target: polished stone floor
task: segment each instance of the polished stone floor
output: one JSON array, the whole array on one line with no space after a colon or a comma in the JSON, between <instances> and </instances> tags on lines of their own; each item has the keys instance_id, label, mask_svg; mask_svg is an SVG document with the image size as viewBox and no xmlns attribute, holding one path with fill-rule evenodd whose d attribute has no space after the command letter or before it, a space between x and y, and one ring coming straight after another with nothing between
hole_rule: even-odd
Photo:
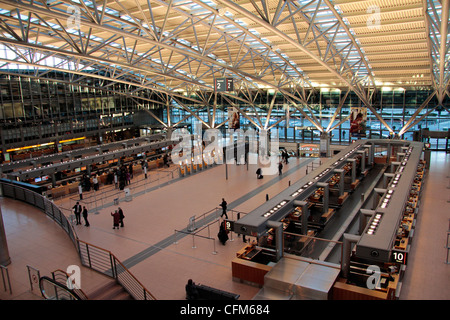
<instances>
[{"instance_id":1,"label":"polished stone floor","mask_svg":"<svg viewBox=\"0 0 450 320\"><path fill-rule=\"evenodd\" d=\"M213 287L239 294L242 300L252 299L258 292L260 288L231 280L231 261L244 245L241 238L234 235L224 246L217 241L211 240L218 232L220 219L214 220L220 215L219 204L225 197L233 219L238 211L244 214L253 210L273 196L304 176L312 160L291 158L289 164L285 165L282 175L265 176L261 181L255 178L256 167L241 165L216 166L184 178L175 179L166 184L158 185L147 192L132 188L132 200L109 205L102 201L101 194L111 190L114 186L102 186L95 201L104 203L103 208L89 214L90 227L80 225L74 226L78 237L82 240L111 251L158 300L181 300L185 298L185 285L188 279ZM450 265L446 264L446 241L450 215L450 154L434 152L431 159L431 168L428 175L417 222L415 235L400 298L404 300L450 299ZM23 300L40 298L35 285L32 291L27 266L39 271L41 275L48 275L56 269L66 270L68 266L80 264L74 245L59 226L37 209L26 204L6 198L0 198L11 263L7 266L11 282L12 293L0 286L0 300ZM201 217L204 213L213 223L199 233L202 237L193 237L180 232L188 226L190 217ZM101 285L106 279L97 272L81 267L81 288L88 292ZM110 212L120 207L125 211L125 227L115 230ZM60 206L69 210L76 200L75 196L54 201ZM130 188L144 179L141 174L133 178ZM150 172L150 176L158 174L162 173Z\"/></svg>"}]
</instances>

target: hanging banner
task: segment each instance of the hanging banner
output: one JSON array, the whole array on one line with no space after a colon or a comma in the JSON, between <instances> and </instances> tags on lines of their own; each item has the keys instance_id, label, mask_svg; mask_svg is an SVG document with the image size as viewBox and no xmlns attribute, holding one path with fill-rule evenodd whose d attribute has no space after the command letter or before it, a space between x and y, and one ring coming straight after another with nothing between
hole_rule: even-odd
<instances>
[{"instance_id":1,"label":"hanging banner","mask_svg":"<svg viewBox=\"0 0 450 320\"><path fill-rule=\"evenodd\" d=\"M367 108L365 107L351 107L350 124L350 136L353 137L357 138L366 137L366 130L367 112Z\"/></svg>"},{"instance_id":2,"label":"hanging banner","mask_svg":"<svg viewBox=\"0 0 450 320\"><path fill-rule=\"evenodd\" d=\"M290 124L289 121L290 123L290 108L288 104L283 104L283 109L285 110L286 114L286 128L289 128Z\"/></svg>"},{"instance_id":3,"label":"hanging banner","mask_svg":"<svg viewBox=\"0 0 450 320\"><path fill-rule=\"evenodd\" d=\"M230 129L239 129L240 127L240 114L238 110L236 108L232 107L228 107L229 126Z\"/></svg>"}]
</instances>

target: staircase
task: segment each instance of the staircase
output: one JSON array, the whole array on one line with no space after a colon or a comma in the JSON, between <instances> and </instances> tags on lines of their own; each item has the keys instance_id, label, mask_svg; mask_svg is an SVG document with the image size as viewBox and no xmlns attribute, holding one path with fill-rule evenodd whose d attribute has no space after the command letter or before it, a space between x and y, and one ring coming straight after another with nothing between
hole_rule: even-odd
<instances>
[{"instance_id":1,"label":"staircase","mask_svg":"<svg viewBox=\"0 0 450 320\"><path fill-rule=\"evenodd\" d=\"M86 292L86 296L87 296L89 300L133 300L133 297L119 284L114 280L111 280L90 292Z\"/></svg>"}]
</instances>

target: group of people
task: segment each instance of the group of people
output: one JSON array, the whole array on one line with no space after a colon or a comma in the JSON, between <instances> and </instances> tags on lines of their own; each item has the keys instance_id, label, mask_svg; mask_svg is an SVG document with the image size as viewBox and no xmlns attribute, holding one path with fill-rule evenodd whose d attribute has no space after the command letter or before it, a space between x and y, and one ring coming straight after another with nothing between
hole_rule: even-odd
<instances>
[{"instance_id":1,"label":"group of people","mask_svg":"<svg viewBox=\"0 0 450 320\"><path fill-rule=\"evenodd\" d=\"M220 224L219 228L218 237L219 241L223 244L221 245L225 245L226 241L228 241L229 237L228 236L228 230L226 230L226 222L224 219ZM228 219L227 210L227 203L224 198L222 198L222 202L218 205L221 207L222 207L222 211L221 218L225 216L225 219Z\"/></svg>"},{"instance_id":2,"label":"group of people","mask_svg":"<svg viewBox=\"0 0 450 320\"><path fill-rule=\"evenodd\" d=\"M229 238L228 236L229 232L226 227L226 220L228 220L227 208L227 204L226 200L222 197L222 201L219 205L222 209L221 218L225 217L224 218L221 222L219 227L218 238L222 245L225 245ZM247 242L244 234L243 237L243 242ZM239 218L239 212L238 214L238 220Z\"/></svg>"},{"instance_id":3,"label":"group of people","mask_svg":"<svg viewBox=\"0 0 450 320\"><path fill-rule=\"evenodd\" d=\"M115 186L117 189L117 186L120 190L124 190L125 186L130 184L133 177L133 166L131 162L128 167L124 165L120 166L119 169L115 169L114 174L114 180Z\"/></svg>"},{"instance_id":4,"label":"group of people","mask_svg":"<svg viewBox=\"0 0 450 320\"><path fill-rule=\"evenodd\" d=\"M75 216L76 221L76 225L80 225L81 223L81 214L83 217L85 222L85 226L89 227L90 225L88 219L88 211L86 207L84 205L82 208L81 203L77 202L76 203L73 207L73 211ZM119 227L124 227L124 216L125 218L123 211L119 206L118 209L113 212L111 212L111 216L113 216L113 229L119 229Z\"/></svg>"},{"instance_id":5,"label":"group of people","mask_svg":"<svg viewBox=\"0 0 450 320\"><path fill-rule=\"evenodd\" d=\"M124 227L124 221L123 223L124 218L124 214L122 209L119 206L118 209L113 212L111 212L111 216L113 217L113 229L119 229L119 225L121 227Z\"/></svg>"},{"instance_id":6,"label":"group of people","mask_svg":"<svg viewBox=\"0 0 450 320\"><path fill-rule=\"evenodd\" d=\"M76 225L80 225L81 223L81 216L82 214L85 222L85 226L89 227L90 225L88 221L88 211L86 207L84 205L83 207L77 202L73 207L73 211L75 215L76 221Z\"/></svg>"}]
</instances>

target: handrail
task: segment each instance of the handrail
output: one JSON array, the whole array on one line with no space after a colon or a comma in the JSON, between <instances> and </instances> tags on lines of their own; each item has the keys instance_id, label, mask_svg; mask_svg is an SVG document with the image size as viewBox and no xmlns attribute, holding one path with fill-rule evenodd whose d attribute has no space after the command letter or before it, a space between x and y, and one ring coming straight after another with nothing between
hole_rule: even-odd
<instances>
[{"instance_id":1,"label":"handrail","mask_svg":"<svg viewBox=\"0 0 450 320\"><path fill-rule=\"evenodd\" d=\"M213 254L217 254L216 248L215 245L215 240L217 239L208 236L208 237L185 231L181 230L175 230L174 241L175 244L177 244L176 235L178 233L183 233L187 235L192 235L193 237L193 244L192 248L196 248L195 243L195 237L203 238L209 240L213 240Z\"/></svg>"},{"instance_id":2,"label":"handrail","mask_svg":"<svg viewBox=\"0 0 450 320\"><path fill-rule=\"evenodd\" d=\"M12 294L12 291L10 279L8 269L6 266L0 265L1 274L2 276L2 280L5 292L6 291L7 291L6 281L8 283L8 287L9 287L10 294ZM5 275L6 273L6 277L5 279Z\"/></svg>"},{"instance_id":3,"label":"handrail","mask_svg":"<svg viewBox=\"0 0 450 320\"><path fill-rule=\"evenodd\" d=\"M67 288L71 290L82 300L87 300L89 299L83 290L77 287L71 288L71 286L68 286L67 281L70 277L70 275L66 272L60 269L56 269L56 270L52 272L52 279L56 282L66 286ZM62 277L63 282L59 279Z\"/></svg>"},{"instance_id":4,"label":"handrail","mask_svg":"<svg viewBox=\"0 0 450 320\"><path fill-rule=\"evenodd\" d=\"M46 276L44 276L39 279L39 286L41 293L45 299L50 300L83 300L84 297L79 295L75 290L69 289L66 285L62 284L55 280ZM55 296L50 295L44 287L44 283L48 283L52 286L55 291ZM59 296L62 295L62 298Z\"/></svg>"},{"instance_id":5,"label":"handrail","mask_svg":"<svg viewBox=\"0 0 450 320\"><path fill-rule=\"evenodd\" d=\"M83 257L81 248L83 247L79 244L84 244L86 251L86 256L89 267L115 279L135 298L139 300L142 298L147 301L149 297L152 300L157 300L142 284L122 263L113 253L108 250L78 239L78 243L80 248L80 257ZM93 248L101 252L104 255L96 255L96 261L90 258L90 254L93 251L89 248ZM123 275L126 275L130 281L126 282ZM97 259L103 257L103 262ZM106 269L109 263L110 268Z\"/></svg>"},{"instance_id":6,"label":"handrail","mask_svg":"<svg viewBox=\"0 0 450 320\"><path fill-rule=\"evenodd\" d=\"M78 195L69 195L71 205L79 201L81 205L85 204L89 211L95 211L115 203L115 199L119 200L121 199L126 201L126 197L123 190L119 190L115 188L105 187L108 188L99 195L97 191L83 192L83 198L84 199L80 200ZM134 183L125 187L132 191L144 188L142 192L146 193L149 185L157 182L156 186L160 186L161 180L165 180L170 181L170 175L173 180L173 172L176 170L170 171L158 170L156 173L158 177L153 179L149 178L148 179L144 178L138 180L134 180ZM161 175L160 173L164 173Z\"/></svg>"},{"instance_id":7,"label":"handrail","mask_svg":"<svg viewBox=\"0 0 450 320\"><path fill-rule=\"evenodd\" d=\"M72 224L62 212L60 208L50 200L35 192L13 184L6 184L0 181L0 186L1 194L8 197L28 203L42 210L48 216L60 225L67 233L77 249L82 265L100 272L115 279L128 292L136 299L149 299L156 300L156 299L118 259L109 251L94 245L88 243L79 239ZM106 265L104 271L97 267L93 269L93 264L102 256L96 253L107 254L109 265ZM120 274L127 275L132 280L127 282L119 277ZM88 254L84 256L81 250L82 246L79 244L84 244ZM121 272L117 272L117 266L120 266ZM89 248L94 248L94 251L89 252ZM136 294L136 288L141 292ZM96 257L91 257L92 253ZM115 273L110 273L112 269ZM87 258L86 262L83 258Z\"/></svg>"}]
</instances>

